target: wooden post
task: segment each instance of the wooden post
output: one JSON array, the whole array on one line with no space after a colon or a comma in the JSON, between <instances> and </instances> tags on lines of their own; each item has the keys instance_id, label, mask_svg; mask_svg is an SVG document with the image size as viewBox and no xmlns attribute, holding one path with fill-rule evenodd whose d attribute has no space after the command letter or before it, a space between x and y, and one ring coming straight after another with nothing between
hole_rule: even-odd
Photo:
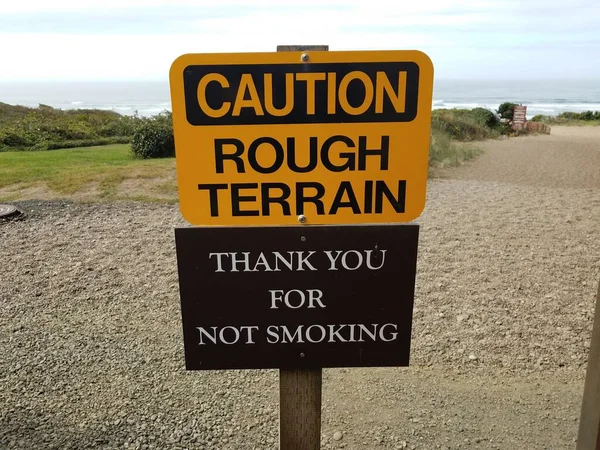
<instances>
[{"instance_id":1,"label":"wooden post","mask_svg":"<svg viewBox=\"0 0 600 450\"><path fill-rule=\"evenodd\" d=\"M329 51L329 45L277 45L277 52L296 51Z\"/></svg>"},{"instance_id":2,"label":"wooden post","mask_svg":"<svg viewBox=\"0 0 600 450\"><path fill-rule=\"evenodd\" d=\"M281 369L280 374L280 450L320 450L321 425L322 369L286 370Z\"/></svg>"},{"instance_id":3,"label":"wooden post","mask_svg":"<svg viewBox=\"0 0 600 450\"><path fill-rule=\"evenodd\" d=\"M320 450L321 425L322 369L285 370L281 369L279 374L280 378L280 404L279 408L280 450ZM277 51L328 51L328 46L277 45Z\"/></svg>"},{"instance_id":4,"label":"wooden post","mask_svg":"<svg viewBox=\"0 0 600 450\"><path fill-rule=\"evenodd\" d=\"M599 285L595 308L595 314L587 370L581 412L577 445L577 450L600 450L600 281Z\"/></svg>"}]
</instances>

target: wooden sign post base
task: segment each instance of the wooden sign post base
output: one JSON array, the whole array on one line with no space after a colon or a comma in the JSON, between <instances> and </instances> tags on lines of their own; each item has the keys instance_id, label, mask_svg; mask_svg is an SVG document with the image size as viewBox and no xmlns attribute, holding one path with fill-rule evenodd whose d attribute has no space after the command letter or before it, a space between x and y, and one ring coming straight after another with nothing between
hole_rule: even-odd
<instances>
[{"instance_id":1,"label":"wooden sign post base","mask_svg":"<svg viewBox=\"0 0 600 450\"><path fill-rule=\"evenodd\" d=\"M285 370L281 368L280 373L280 450L320 450L321 422L322 369Z\"/></svg>"}]
</instances>

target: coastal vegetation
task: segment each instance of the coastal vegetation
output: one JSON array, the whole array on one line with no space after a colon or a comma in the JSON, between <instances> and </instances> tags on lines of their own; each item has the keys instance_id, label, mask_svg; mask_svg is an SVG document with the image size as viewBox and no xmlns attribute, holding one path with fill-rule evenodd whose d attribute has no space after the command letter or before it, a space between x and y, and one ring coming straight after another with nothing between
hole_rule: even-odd
<instances>
[{"instance_id":1,"label":"coastal vegetation","mask_svg":"<svg viewBox=\"0 0 600 450\"><path fill-rule=\"evenodd\" d=\"M132 139L132 151L134 155L143 159L173 157L175 156L175 148L173 131L172 116L170 112L166 112L141 121L135 130Z\"/></svg>"},{"instance_id":2,"label":"coastal vegetation","mask_svg":"<svg viewBox=\"0 0 600 450\"><path fill-rule=\"evenodd\" d=\"M131 157L147 158L168 157L174 156L174 145L171 114L167 112L148 118L136 116L124 116L111 111L97 110L60 110L44 105L34 108L15 106L0 103L0 152L32 150L48 150L116 144L131 144ZM509 131L494 112L483 108L476 108L472 110L434 110L432 125L432 139L430 163L434 166L451 166L474 157L479 153L474 146L464 143L498 136Z\"/></svg>"},{"instance_id":3,"label":"coastal vegetation","mask_svg":"<svg viewBox=\"0 0 600 450\"><path fill-rule=\"evenodd\" d=\"M515 103L509 102L505 102L498 106L497 112L501 119L512 120L514 112L514 108L519 105Z\"/></svg>"},{"instance_id":4,"label":"coastal vegetation","mask_svg":"<svg viewBox=\"0 0 600 450\"><path fill-rule=\"evenodd\" d=\"M489 138L495 138L511 133L510 125L502 121L493 111L483 108L475 108L473 109L442 109L434 110L432 116L432 127L429 162L431 167L450 167L459 165L461 162L475 158L481 153L481 149L472 142Z\"/></svg>"},{"instance_id":5,"label":"coastal vegetation","mask_svg":"<svg viewBox=\"0 0 600 450\"><path fill-rule=\"evenodd\" d=\"M46 197L66 197L88 200L138 199L177 202L177 187L174 158L164 157L174 155L171 113L165 113L150 118L128 117L105 111L61 111L49 107L27 108L18 106L0 105L0 133L2 145L0 153L0 200L7 201L18 199L39 191ZM481 108L470 110L438 110L433 113L430 161L432 167L454 166L477 156L481 151L473 143L481 139L497 137L508 132L509 128L491 111ZM80 148L68 148L79 142L86 146L105 138L120 138L129 143ZM49 150L60 146L64 148L50 151L25 152L21 150Z\"/></svg>"},{"instance_id":6,"label":"coastal vegetation","mask_svg":"<svg viewBox=\"0 0 600 450\"><path fill-rule=\"evenodd\" d=\"M24 190L41 187L56 194L70 196L79 192L93 192L92 198L101 199L137 198L150 200L177 201L177 186L175 177L174 146L171 113L165 112L153 117L123 116L110 111L94 110L59 110L41 104L37 109L0 103L0 200L19 198ZM513 134L510 123L504 118L515 104L504 103L495 111L482 108L468 109L441 109L433 111L429 167L451 167L476 157L481 153L476 141ZM600 124L600 111L582 113L562 113L556 117L536 116L531 120L554 124ZM140 187L134 195L119 193L119 186L125 181Z\"/></svg>"},{"instance_id":7,"label":"coastal vegetation","mask_svg":"<svg viewBox=\"0 0 600 450\"><path fill-rule=\"evenodd\" d=\"M101 110L59 110L43 104L36 108L31 108L0 103L0 151L46 150L123 143L129 143L136 128L143 119L133 116L124 116L111 111Z\"/></svg>"},{"instance_id":8,"label":"coastal vegetation","mask_svg":"<svg viewBox=\"0 0 600 450\"><path fill-rule=\"evenodd\" d=\"M586 111L581 113L573 112L565 112L561 113L556 116L540 115L534 116L531 120L535 122L541 122L550 125L600 125L600 111Z\"/></svg>"}]
</instances>

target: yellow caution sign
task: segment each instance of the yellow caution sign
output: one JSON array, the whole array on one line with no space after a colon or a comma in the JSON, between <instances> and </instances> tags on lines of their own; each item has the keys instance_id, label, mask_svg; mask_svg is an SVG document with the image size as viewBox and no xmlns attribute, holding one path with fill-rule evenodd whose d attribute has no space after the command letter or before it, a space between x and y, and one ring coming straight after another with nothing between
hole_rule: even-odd
<instances>
[{"instance_id":1,"label":"yellow caution sign","mask_svg":"<svg viewBox=\"0 0 600 450\"><path fill-rule=\"evenodd\" d=\"M183 216L192 224L224 226L262 225L297 225L299 220L308 224L399 223L416 219L424 209L426 195L434 66L425 54L417 51L366 51L362 52L304 52L294 52L227 54L190 54L179 57L171 67L170 78L180 205Z\"/></svg>"}]
</instances>

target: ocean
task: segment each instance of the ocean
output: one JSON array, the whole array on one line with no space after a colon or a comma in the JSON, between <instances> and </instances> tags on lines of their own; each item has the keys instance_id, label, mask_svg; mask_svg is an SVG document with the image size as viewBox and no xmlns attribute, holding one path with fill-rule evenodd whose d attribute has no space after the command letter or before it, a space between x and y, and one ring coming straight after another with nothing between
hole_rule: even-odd
<instances>
[{"instance_id":1,"label":"ocean","mask_svg":"<svg viewBox=\"0 0 600 450\"><path fill-rule=\"evenodd\" d=\"M600 110L600 80L495 81L451 80L436 80L434 87L434 95L433 108L464 108L485 107L493 110L506 100L528 106L527 115L530 119L535 114L556 115L565 111L580 112L590 110ZM0 82L0 102L34 107L41 103L60 109L89 108L112 110L122 114L149 116L171 108L168 81L139 81L137 82Z\"/></svg>"}]
</instances>

